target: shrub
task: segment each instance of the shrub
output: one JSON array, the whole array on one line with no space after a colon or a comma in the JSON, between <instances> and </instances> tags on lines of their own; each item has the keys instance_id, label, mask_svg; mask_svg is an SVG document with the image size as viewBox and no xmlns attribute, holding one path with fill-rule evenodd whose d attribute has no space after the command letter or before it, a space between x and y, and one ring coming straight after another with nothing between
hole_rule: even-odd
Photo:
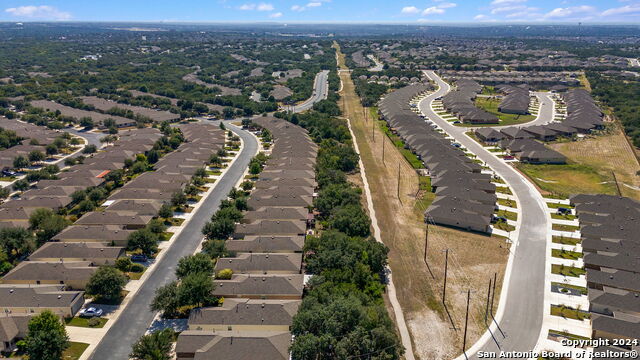
<instances>
[{"instance_id":1,"label":"shrub","mask_svg":"<svg viewBox=\"0 0 640 360\"><path fill-rule=\"evenodd\" d=\"M231 269L223 269L218 272L216 276L217 279L228 280L232 278L233 272Z\"/></svg>"},{"instance_id":2,"label":"shrub","mask_svg":"<svg viewBox=\"0 0 640 360\"><path fill-rule=\"evenodd\" d=\"M95 317L87 320L87 325L90 327L95 327L101 324L99 318L95 318Z\"/></svg>"},{"instance_id":3,"label":"shrub","mask_svg":"<svg viewBox=\"0 0 640 360\"><path fill-rule=\"evenodd\" d=\"M129 270L130 272L139 273L144 272L145 268L142 264L134 263L130 266Z\"/></svg>"},{"instance_id":4,"label":"shrub","mask_svg":"<svg viewBox=\"0 0 640 360\"><path fill-rule=\"evenodd\" d=\"M132 264L133 264L129 257L119 257L115 262L115 267L119 270L123 272L127 272L130 271Z\"/></svg>"}]
</instances>

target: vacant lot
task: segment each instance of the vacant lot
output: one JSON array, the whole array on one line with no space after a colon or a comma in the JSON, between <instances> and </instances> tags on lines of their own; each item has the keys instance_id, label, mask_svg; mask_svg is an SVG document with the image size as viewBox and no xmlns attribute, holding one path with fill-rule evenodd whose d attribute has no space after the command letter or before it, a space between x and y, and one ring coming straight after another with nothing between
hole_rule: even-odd
<instances>
[{"instance_id":1,"label":"vacant lot","mask_svg":"<svg viewBox=\"0 0 640 360\"><path fill-rule=\"evenodd\" d=\"M543 165L523 164L521 163L516 166L520 171L527 175L538 187L542 191L543 195L552 195L566 198L573 194L578 194L582 193L591 194L615 194L616 191L612 176L605 173L600 173L594 168L587 165L577 164L555 165Z\"/></svg>"},{"instance_id":2,"label":"vacant lot","mask_svg":"<svg viewBox=\"0 0 640 360\"><path fill-rule=\"evenodd\" d=\"M379 126L375 126L371 117L366 119L348 72L340 73L344 88L341 94L344 99L341 103L345 115L351 122L366 171L383 240L390 249L389 260L400 302L403 308L412 337L416 356L421 359L434 359L453 358L460 353L467 288L472 290L471 310L469 320L468 344L473 343L485 329L483 324L486 293L489 279L497 271L500 285L508 253L504 240L437 226L429 226L429 269L424 263L425 230L422 214L433 198L433 194L425 191L429 184L428 179L419 177L415 170ZM447 294L447 307L451 316L451 321L441 302L445 249L449 249L449 264ZM385 141L385 158L382 162L382 145Z\"/></svg>"},{"instance_id":3,"label":"vacant lot","mask_svg":"<svg viewBox=\"0 0 640 360\"><path fill-rule=\"evenodd\" d=\"M573 162L588 166L594 170L601 178L593 181L605 179L612 182L607 188L605 193L615 193L616 191L612 173L614 173L618 183L622 195L634 198L640 200L640 176L638 176L640 168L631 148L625 139L620 129L616 127L612 129L610 134L586 139L580 141L554 144L551 147L562 153Z\"/></svg>"},{"instance_id":4,"label":"vacant lot","mask_svg":"<svg viewBox=\"0 0 640 360\"><path fill-rule=\"evenodd\" d=\"M497 116L500 120L500 126L514 125L529 122L535 119L535 115L525 115L509 114L503 113L498 110L499 105L501 100L497 98L490 98L480 97L476 99L475 104L477 107ZM489 124L487 125L475 125L478 126L495 126L495 124ZM466 127L469 124L465 124Z\"/></svg>"}]
</instances>

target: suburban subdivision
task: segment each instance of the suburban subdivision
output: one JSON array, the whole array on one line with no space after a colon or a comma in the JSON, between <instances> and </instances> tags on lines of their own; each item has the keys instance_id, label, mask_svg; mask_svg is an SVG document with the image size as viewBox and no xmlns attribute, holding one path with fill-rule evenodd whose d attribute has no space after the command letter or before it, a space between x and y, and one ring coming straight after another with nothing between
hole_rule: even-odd
<instances>
[{"instance_id":1,"label":"suburban subdivision","mask_svg":"<svg viewBox=\"0 0 640 360\"><path fill-rule=\"evenodd\" d=\"M49 4L7 8L0 17L0 358L32 360L294 360L347 359L403 360L504 358L509 359L635 359L640 348L640 26L632 24L548 23L525 22L456 24L399 23L237 22L79 22ZM590 5L553 9L543 21L582 12L603 17L639 13L632 1L620 8L602 9ZM437 1L423 11L412 4L398 10L398 17L443 17L468 5ZM250 14L271 12L270 20L288 16L271 3L214 5ZM304 19L314 11L347 6L322 0L289 8ZM500 0L485 3L492 15L501 16L528 1Z\"/></svg>"}]
</instances>

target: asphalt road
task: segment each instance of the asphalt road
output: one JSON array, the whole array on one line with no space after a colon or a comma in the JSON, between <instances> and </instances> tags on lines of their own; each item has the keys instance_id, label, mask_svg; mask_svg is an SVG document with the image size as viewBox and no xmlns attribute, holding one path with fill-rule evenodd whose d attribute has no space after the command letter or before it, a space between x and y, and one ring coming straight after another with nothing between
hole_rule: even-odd
<instances>
[{"instance_id":1,"label":"asphalt road","mask_svg":"<svg viewBox=\"0 0 640 360\"><path fill-rule=\"evenodd\" d=\"M375 72L379 72L383 70L384 68L384 64L377 60L379 59L375 58L372 54L370 54L366 56L372 61L373 61L375 65L372 67L368 69L368 71Z\"/></svg>"},{"instance_id":2,"label":"asphalt road","mask_svg":"<svg viewBox=\"0 0 640 360\"><path fill-rule=\"evenodd\" d=\"M205 198L204 202L194 215L186 228L181 232L168 249L157 265L154 271L133 297L123 312L106 334L93 353L90 358L94 360L124 360L129 359L129 354L133 343L146 332L153 320L156 313L150 310L150 304L154 296L155 290L175 279L175 266L180 258L194 253L202 240L201 229L219 207L221 200L225 199L228 193L232 189L242 176L250 160L257 151L258 144L255 138L247 132L227 123L227 128L232 128L244 142L244 146L238 158L218 182L217 187Z\"/></svg>"},{"instance_id":3,"label":"asphalt road","mask_svg":"<svg viewBox=\"0 0 640 360\"><path fill-rule=\"evenodd\" d=\"M435 98L445 95L450 89L449 85L443 81L432 71L427 71L427 75L440 86L439 90L422 101L419 106L423 113L442 128L458 142L477 155L479 159L485 162L510 185L519 201L519 206L521 210L518 242L513 244L511 250L514 254L511 268L507 269L509 278L503 286L503 301L500 305L503 316L498 318L498 329L490 330L491 336L483 336L467 355L471 358L476 358L477 351L530 351L535 348L541 329L543 318L545 265L546 251L546 233L550 229L543 199L536 189L519 173L465 134L466 128L456 127L443 119L431 110L431 103Z\"/></svg>"},{"instance_id":4,"label":"asphalt road","mask_svg":"<svg viewBox=\"0 0 640 360\"><path fill-rule=\"evenodd\" d=\"M84 131L80 131L72 128L65 128L67 129L63 129L63 131L71 133L71 134L79 136L87 140L89 145L90 144L94 145L98 148L100 148L102 144L99 140L101 138L107 135L103 133L97 133Z\"/></svg>"},{"instance_id":5,"label":"asphalt road","mask_svg":"<svg viewBox=\"0 0 640 360\"><path fill-rule=\"evenodd\" d=\"M311 97L304 102L298 105L292 107L292 111L297 113L311 109L315 103L327 98L328 94L328 78L329 70L324 70L317 74L314 83L314 89Z\"/></svg>"}]
</instances>

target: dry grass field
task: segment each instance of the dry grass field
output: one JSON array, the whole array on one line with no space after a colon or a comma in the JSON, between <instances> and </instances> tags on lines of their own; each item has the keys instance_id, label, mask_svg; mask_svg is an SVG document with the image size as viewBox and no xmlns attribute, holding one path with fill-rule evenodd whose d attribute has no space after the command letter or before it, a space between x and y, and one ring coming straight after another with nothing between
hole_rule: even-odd
<instances>
[{"instance_id":1,"label":"dry grass field","mask_svg":"<svg viewBox=\"0 0 640 360\"><path fill-rule=\"evenodd\" d=\"M640 200L640 178L638 174L640 168L632 149L626 141L622 132L617 126L612 126L609 134L590 138L580 141L555 144L551 147L562 153L573 162L593 168L601 178L605 178L606 184L596 184L594 180L589 184L593 186L600 186L604 188L603 193L617 193L612 173L614 173L622 195Z\"/></svg>"},{"instance_id":2,"label":"dry grass field","mask_svg":"<svg viewBox=\"0 0 640 360\"><path fill-rule=\"evenodd\" d=\"M361 106L349 73L344 71L340 74L343 84L341 105L346 118L350 120L366 171L383 240L390 249L389 260L400 302L410 329L416 357L420 359L434 359L453 358L461 352L467 289L471 289L472 293L467 344L472 344L484 330L483 321L488 282L498 272L498 284L501 284L508 253L504 239L495 238L437 226L429 226L429 271L423 259L425 243L425 227L422 214L434 195L420 191L420 177L380 128ZM449 266L447 292L447 307L451 321L441 302L443 285L444 251L449 248ZM382 157L383 141L385 152L384 163ZM400 182L398 199L398 173ZM341 68L345 69L341 60Z\"/></svg>"}]
</instances>

